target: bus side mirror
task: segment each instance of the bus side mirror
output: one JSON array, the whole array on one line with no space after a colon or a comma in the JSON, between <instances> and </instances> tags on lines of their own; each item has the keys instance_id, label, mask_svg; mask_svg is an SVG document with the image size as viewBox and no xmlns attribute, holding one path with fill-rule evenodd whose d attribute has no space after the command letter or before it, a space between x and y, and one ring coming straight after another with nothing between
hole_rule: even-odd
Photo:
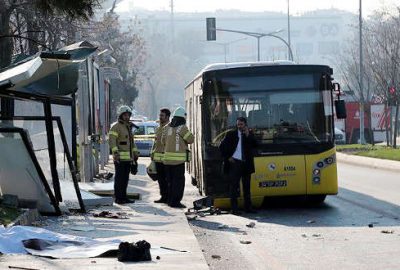
<instances>
[{"instance_id":1,"label":"bus side mirror","mask_svg":"<svg viewBox=\"0 0 400 270\"><path fill-rule=\"evenodd\" d=\"M337 119L346 119L347 115L345 104L345 101L343 100L335 100L335 107L336 115Z\"/></svg>"}]
</instances>

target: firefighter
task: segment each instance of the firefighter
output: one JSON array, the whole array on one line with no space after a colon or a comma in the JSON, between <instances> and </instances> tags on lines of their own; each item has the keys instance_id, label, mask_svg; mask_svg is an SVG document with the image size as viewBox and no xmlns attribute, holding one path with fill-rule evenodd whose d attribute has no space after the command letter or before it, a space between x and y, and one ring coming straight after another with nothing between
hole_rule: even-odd
<instances>
[{"instance_id":1,"label":"firefighter","mask_svg":"<svg viewBox=\"0 0 400 270\"><path fill-rule=\"evenodd\" d=\"M118 121L111 128L109 134L109 142L113 157L115 168L114 195L116 203L121 204L132 203L135 201L127 199L127 188L129 180L129 173L136 168L137 170L138 151L133 138L132 130L133 124L129 122L132 112L129 106L123 105L117 109Z\"/></svg>"},{"instance_id":2,"label":"firefighter","mask_svg":"<svg viewBox=\"0 0 400 270\"><path fill-rule=\"evenodd\" d=\"M164 153L163 162L165 166L165 170L168 184L168 205L175 208L186 208L181 202L183 197L185 182L185 162L189 161L190 153L188 149L188 144L194 143L194 136L190 131L186 125L186 112L184 108L179 107L174 111L172 121L163 129L162 136L162 142L164 146Z\"/></svg>"},{"instance_id":3,"label":"firefighter","mask_svg":"<svg viewBox=\"0 0 400 270\"><path fill-rule=\"evenodd\" d=\"M155 163L157 172L156 177L159 185L161 198L153 202L157 203L168 203L168 186L163 161L164 150L164 146L161 141L161 137L162 135L163 129L169 122L170 117L171 113L168 108L161 108L159 115L159 121L160 125L156 132L155 139L152 150L151 158Z\"/></svg>"}]
</instances>

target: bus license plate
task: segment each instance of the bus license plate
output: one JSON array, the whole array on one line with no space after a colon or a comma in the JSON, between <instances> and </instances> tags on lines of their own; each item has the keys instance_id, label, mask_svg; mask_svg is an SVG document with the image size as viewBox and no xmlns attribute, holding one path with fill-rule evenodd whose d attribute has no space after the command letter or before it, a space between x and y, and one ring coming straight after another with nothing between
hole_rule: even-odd
<instances>
[{"instance_id":1,"label":"bus license plate","mask_svg":"<svg viewBox=\"0 0 400 270\"><path fill-rule=\"evenodd\" d=\"M264 181L259 183L259 187L262 188L279 187L286 187L287 185L287 181L285 180L279 180L275 181Z\"/></svg>"}]
</instances>

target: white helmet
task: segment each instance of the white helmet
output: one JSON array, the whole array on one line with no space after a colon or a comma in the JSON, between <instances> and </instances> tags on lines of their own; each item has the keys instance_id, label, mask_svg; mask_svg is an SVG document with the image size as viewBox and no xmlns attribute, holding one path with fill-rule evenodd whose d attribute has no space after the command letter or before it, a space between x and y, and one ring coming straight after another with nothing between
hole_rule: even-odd
<instances>
[{"instance_id":1,"label":"white helmet","mask_svg":"<svg viewBox=\"0 0 400 270\"><path fill-rule=\"evenodd\" d=\"M179 107L174 110L176 111L174 111L172 116L175 117L175 116L180 117L186 118L186 112L184 108L183 107Z\"/></svg>"},{"instance_id":2,"label":"white helmet","mask_svg":"<svg viewBox=\"0 0 400 270\"><path fill-rule=\"evenodd\" d=\"M132 114L132 111L130 107L126 105L123 105L119 107L117 111L118 116L120 116L124 113L127 113Z\"/></svg>"}]
</instances>

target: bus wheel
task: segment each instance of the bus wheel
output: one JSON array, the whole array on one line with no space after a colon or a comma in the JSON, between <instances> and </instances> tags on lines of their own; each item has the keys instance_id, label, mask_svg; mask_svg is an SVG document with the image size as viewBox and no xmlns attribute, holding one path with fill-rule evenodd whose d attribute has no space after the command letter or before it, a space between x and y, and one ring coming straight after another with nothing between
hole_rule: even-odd
<instances>
[{"instance_id":1,"label":"bus wheel","mask_svg":"<svg viewBox=\"0 0 400 270\"><path fill-rule=\"evenodd\" d=\"M196 178L192 177L191 178L191 183L193 186L197 186L197 182Z\"/></svg>"},{"instance_id":2,"label":"bus wheel","mask_svg":"<svg viewBox=\"0 0 400 270\"><path fill-rule=\"evenodd\" d=\"M318 205L323 203L326 198L326 195L311 195L307 196L307 203L314 205Z\"/></svg>"}]
</instances>

